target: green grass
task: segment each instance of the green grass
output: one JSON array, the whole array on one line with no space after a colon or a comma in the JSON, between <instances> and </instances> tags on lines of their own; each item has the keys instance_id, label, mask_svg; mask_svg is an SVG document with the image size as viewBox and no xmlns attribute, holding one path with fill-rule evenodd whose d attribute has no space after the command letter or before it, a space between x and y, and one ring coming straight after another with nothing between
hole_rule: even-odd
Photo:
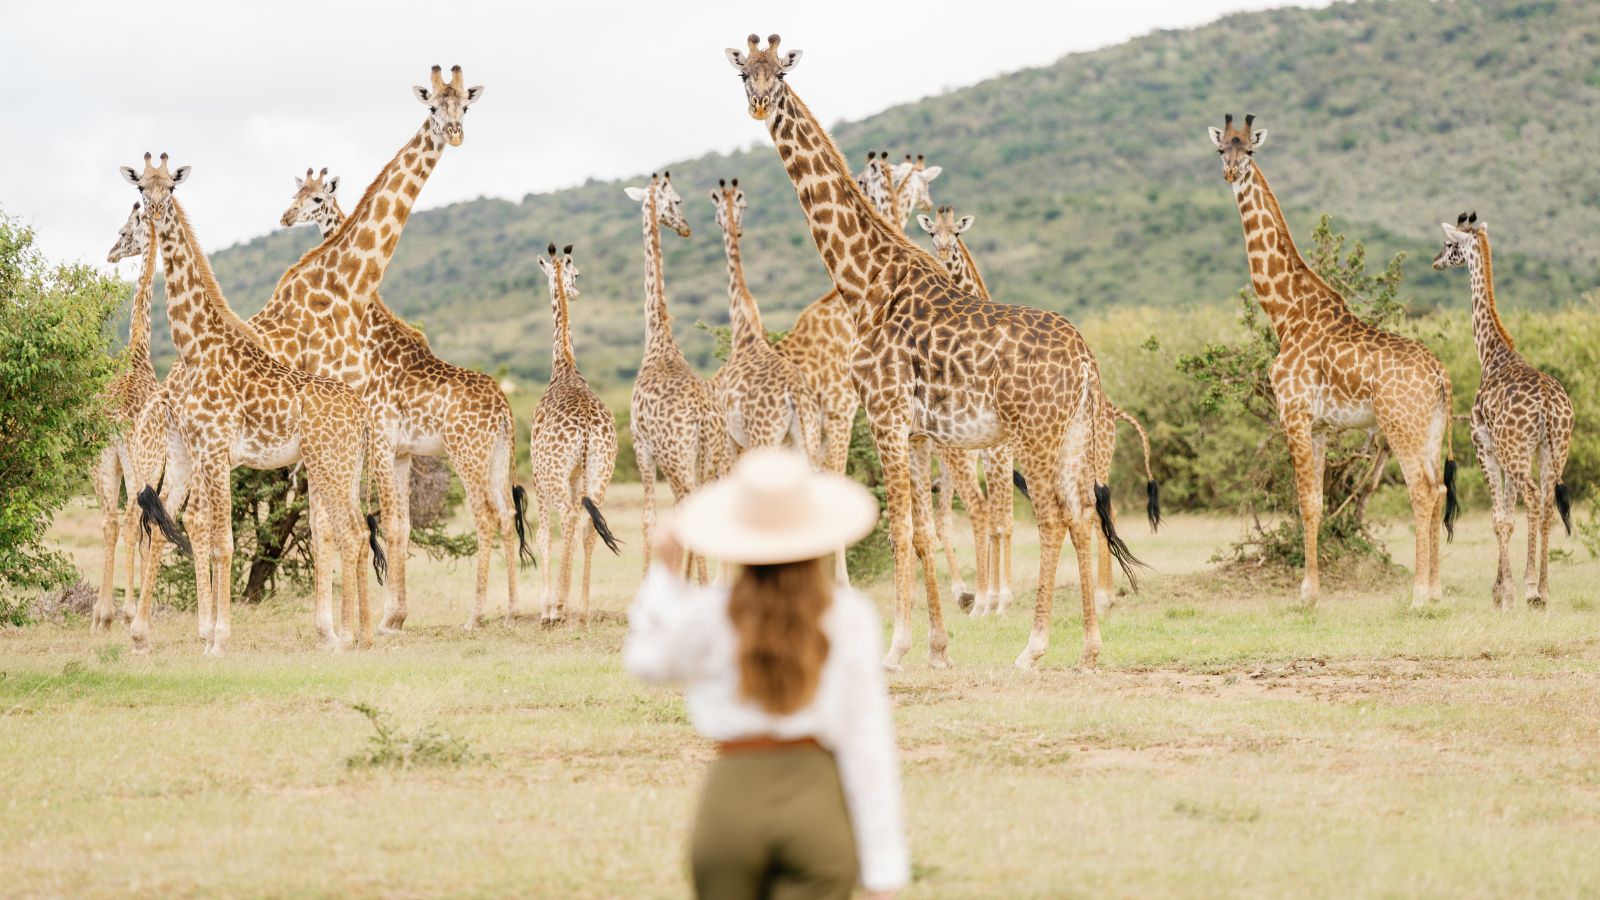
<instances>
[{"instance_id":1,"label":"green grass","mask_svg":"<svg viewBox=\"0 0 1600 900\"><path fill-rule=\"evenodd\" d=\"M1325 598L1314 611L1293 603L1293 581L1220 578L1206 561L1239 527L1228 519L1177 516L1158 537L1129 526L1130 544L1157 569L1107 620L1102 670L1078 672L1077 599L1058 593L1052 649L1036 674L1010 667L1026 638L1031 600L995 620L952 619L954 671L937 673L922 665L926 614L917 606L917 648L892 683L917 877L909 897L1249 895L1582 895L1600 892L1592 851L1600 834L1600 615L1593 602L1600 565L1580 552L1554 568L1551 612L1492 612L1488 599L1493 547L1486 519L1469 516L1445 553L1447 601L1434 612L1411 612L1408 575L1325 576ZM676 694L636 683L619 671L623 611L638 579L637 487L615 490L607 512L630 547L596 566L596 624L545 632L533 623L462 633L472 567L413 561L413 624L369 652L318 653L306 598L285 598L236 612L229 657L202 659L188 616L159 615L150 656L125 651L126 633L91 638L85 623L0 630L0 858L7 860L0 895L120 894L684 896L683 856L698 780L711 750L691 732ZM400 739L449 734L464 751L406 767L350 765L370 752L374 726L353 704L377 708ZM56 525L56 540L87 573L99 571L95 514L77 505ZM1019 599L1033 582L1034 553L1026 524L1018 538ZM1396 558L1409 556L1409 534L1396 527L1387 536ZM537 603L539 572L524 572L524 604ZM887 615L891 590L869 587Z\"/></svg>"}]
</instances>

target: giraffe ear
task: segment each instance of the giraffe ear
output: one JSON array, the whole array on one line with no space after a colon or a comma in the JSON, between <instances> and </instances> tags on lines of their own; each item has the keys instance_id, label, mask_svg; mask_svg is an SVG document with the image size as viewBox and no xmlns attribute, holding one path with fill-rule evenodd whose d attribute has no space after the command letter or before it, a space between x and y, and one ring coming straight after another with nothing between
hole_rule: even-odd
<instances>
[{"instance_id":1,"label":"giraffe ear","mask_svg":"<svg viewBox=\"0 0 1600 900\"><path fill-rule=\"evenodd\" d=\"M552 265L550 260L541 254L537 259L538 265L546 276L550 277L552 273Z\"/></svg>"},{"instance_id":2,"label":"giraffe ear","mask_svg":"<svg viewBox=\"0 0 1600 900\"><path fill-rule=\"evenodd\" d=\"M795 68L803 55L803 51L797 50L793 50L785 54L780 69L785 74Z\"/></svg>"},{"instance_id":3,"label":"giraffe ear","mask_svg":"<svg viewBox=\"0 0 1600 900\"><path fill-rule=\"evenodd\" d=\"M643 202L647 195L646 189L638 187L629 186L624 188L625 192L628 197L636 202Z\"/></svg>"},{"instance_id":4,"label":"giraffe ear","mask_svg":"<svg viewBox=\"0 0 1600 900\"><path fill-rule=\"evenodd\" d=\"M1265 143L1268 133L1268 129L1258 129L1252 133L1252 150L1258 149Z\"/></svg>"},{"instance_id":5,"label":"giraffe ear","mask_svg":"<svg viewBox=\"0 0 1600 900\"><path fill-rule=\"evenodd\" d=\"M426 104L430 102L432 96L429 89L421 86L413 86L412 90L414 94L421 103Z\"/></svg>"},{"instance_id":6,"label":"giraffe ear","mask_svg":"<svg viewBox=\"0 0 1600 900\"><path fill-rule=\"evenodd\" d=\"M975 223L975 216L970 214L962 217L955 224L954 229L957 234L963 234Z\"/></svg>"},{"instance_id":7,"label":"giraffe ear","mask_svg":"<svg viewBox=\"0 0 1600 900\"><path fill-rule=\"evenodd\" d=\"M942 166L928 166L923 171L923 181L930 182L936 179L942 172Z\"/></svg>"},{"instance_id":8,"label":"giraffe ear","mask_svg":"<svg viewBox=\"0 0 1600 900\"><path fill-rule=\"evenodd\" d=\"M1220 149L1222 145L1223 130L1213 126L1208 128L1208 133L1213 144Z\"/></svg>"},{"instance_id":9,"label":"giraffe ear","mask_svg":"<svg viewBox=\"0 0 1600 900\"><path fill-rule=\"evenodd\" d=\"M725 48L725 53L726 57L732 66L737 70L742 71L747 61L744 53L736 49L730 48Z\"/></svg>"},{"instance_id":10,"label":"giraffe ear","mask_svg":"<svg viewBox=\"0 0 1600 900\"><path fill-rule=\"evenodd\" d=\"M717 189L711 189L709 193L712 201L714 205L720 205L722 198L721 191Z\"/></svg>"},{"instance_id":11,"label":"giraffe ear","mask_svg":"<svg viewBox=\"0 0 1600 900\"><path fill-rule=\"evenodd\" d=\"M919 225L924 231L930 235L934 233L934 223L926 214L918 214L916 217Z\"/></svg>"},{"instance_id":12,"label":"giraffe ear","mask_svg":"<svg viewBox=\"0 0 1600 900\"><path fill-rule=\"evenodd\" d=\"M466 105L471 105L481 98L484 90L483 86L479 85L468 88L466 95Z\"/></svg>"},{"instance_id":13,"label":"giraffe ear","mask_svg":"<svg viewBox=\"0 0 1600 900\"><path fill-rule=\"evenodd\" d=\"M176 186L185 182L191 170L192 166L181 166L173 175L173 185Z\"/></svg>"},{"instance_id":14,"label":"giraffe ear","mask_svg":"<svg viewBox=\"0 0 1600 900\"><path fill-rule=\"evenodd\" d=\"M124 180L135 187L139 187L139 178L138 173L132 168L127 166L123 166L118 168Z\"/></svg>"},{"instance_id":15,"label":"giraffe ear","mask_svg":"<svg viewBox=\"0 0 1600 900\"><path fill-rule=\"evenodd\" d=\"M339 185L339 176L333 176L325 181L324 185L326 192L330 195L334 194L337 190Z\"/></svg>"},{"instance_id":16,"label":"giraffe ear","mask_svg":"<svg viewBox=\"0 0 1600 900\"><path fill-rule=\"evenodd\" d=\"M304 179L296 175L294 178L297 190L304 186Z\"/></svg>"}]
</instances>

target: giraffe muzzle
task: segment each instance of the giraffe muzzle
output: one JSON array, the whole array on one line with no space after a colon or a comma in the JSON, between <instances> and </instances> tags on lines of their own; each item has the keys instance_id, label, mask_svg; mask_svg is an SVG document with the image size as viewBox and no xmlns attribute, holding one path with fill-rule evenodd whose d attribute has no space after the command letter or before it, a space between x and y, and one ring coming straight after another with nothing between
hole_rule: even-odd
<instances>
[{"instance_id":1,"label":"giraffe muzzle","mask_svg":"<svg viewBox=\"0 0 1600 900\"><path fill-rule=\"evenodd\" d=\"M752 101L749 107L749 112L752 118L759 120L764 120L767 116L769 109L768 101L762 100Z\"/></svg>"}]
</instances>

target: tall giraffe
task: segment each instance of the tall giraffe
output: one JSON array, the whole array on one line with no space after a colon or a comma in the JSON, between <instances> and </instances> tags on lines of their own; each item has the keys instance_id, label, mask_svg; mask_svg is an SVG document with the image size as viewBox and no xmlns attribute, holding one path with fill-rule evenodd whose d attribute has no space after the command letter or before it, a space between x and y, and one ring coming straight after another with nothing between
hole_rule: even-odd
<instances>
[{"instance_id":1,"label":"tall giraffe","mask_svg":"<svg viewBox=\"0 0 1600 900\"><path fill-rule=\"evenodd\" d=\"M1509 545L1514 529L1515 507L1519 494L1528 513L1529 529L1525 583L1527 604L1543 608L1550 599L1548 575L1550 533L1558 510L1567 532L1571 535L1570 496L1563 476L1571 442L1574 414L1570 398L1557 380L1533 367L1516 351L1513 341L1497 313L1494 290L1491 249L1487 226L1472 213L1462 213L1456 224L1442 223L1446 242L1433 263L1435 270L1467 265L1471 275L1473 334L1483 374L1471 415L1473 441L1490 487L1498 552L1497 576L1492 592L1495 605L1509 612L1513 607Z\"/></svg>"},{"instance_id":2,"label":"tall giraffe","mask_svg":"<svg viewBox=\"0 0 1600 900\"><path fill-rule=\"evenodd\" d=\"M726 50L730 62L743 79L750 115L765 122L803 208L820 255L851 310L857 333L851 365L883 463L895 560L897 611L886 667L897 670L909 646L913 548L922 566L930 618L930 665L948 666L947 640L927 528L915 526L915 517L928 515L926 473L928 443L975 450L1011 441L1030 484L1039 524L1041 562L1033 627L1017 665L1030 669L1047 648L1055 577L1063 540L1070 531L1077 554L1085 632L1082 664L1093 667L1102 648L1091 580L1090 536L1098 506L1100 526L1112 536L1107 487L1095 484L1088 464L1097 435L1093 425L1101 397L1096 360L1071 324L1058 314L983 301L958 289L942 266L884 218L863 195L832 139L783 79L801 59L800 51L778 52L779 36L770 36L765 50L751 34L747 51ZM1120 559L1129 557L1119 540L1113 546Z\"/></svg>"},{"instance_id":3,"label":"tall giraffe","mask_svg":"<svg viewBox=\"0 0 1600 900\"><path fill-rule=\"evenodd\" d=\"M1380 430L1402 466L1415 520L1416 544L1412 605L1442 599L1438 562L1440 525L1452 526L1445 510L1454 508L1454 462L1446 440L1451 421L1451 384L1443 365L1419 342L1370 325L1352 313L1342 297L1309 267L1295 246L1277 200L1252 156L1266 140L1267 129L1252 130L1254 116L1246 116L1244 128L1236 128L1229 114L1222 129L1209 128L1210 138L1221 158L1224 179L1231 187L1241 214L1252 285L1281 345L1269 374L1292 459L1303 527L1306 568L1299 596L1312 604L1319 594L1318 539L1323 510L1324 463L1328 437L1348 429ZM1441 446L1449 457L1441 470Z\"/></svg>"},{"instance_id":4,"label":"tall giraffe","mask_svg":"<svg viewBox=\"0 0 1600 900\"><path fill-rule=\"evenodd\" d=\"M927 166L923 154L918 154L914 160L910 154L906 154L905 161L889 169L892 193L895 199L895 215L891 220L903 229L907 228L912 211L920 210L925 213L934 210L929 186L942 172L942 166Z\"/></svg>"},{"instance_id":5,"label":"tall giraffe","mask_svg":"<svg viewBox=\"0 0 1600 900\"><path fill-rule=\"evenodd\" d=\"M674 339L665 295L660 226L672 227L680 237L688 238L692 232L683 214L681 197L670 184L670 172L652 176L649 186L625 188L628 197L641 205L643 223L646 347L630 400L630 425L636 460L644 490L643 517L643 554L645 568L649 567L655 514L655 469L659 465L676 498L680 500L701 484L720 475L727 463L727 439L718 405L707 382L693 371ZM702 581L706 580L705 559L686 553L684 569L697 571Z\"/></svg>"},{"instance_id":6,"label":"tall giraffe","mask_svg":"<svg viewBox=\"0 0 1600 900\"><path fill-rule=\"evenodd\" d=\"M311 488L317 627L330 648L344 646L332 616L332 571L326 555L336 546L342 559L343 626L368 646L372 633L359 502L362 455L370 439L371 420L362 399L346 384L290 368L272 357L228 306L173 189L188 179L189 166L169 171L165 153L158 168L147 153L143 173L122 166L122 177L138 189L147 215L154 223L162 262L173 341L188 372L175 401L175 415L185 454L167 464L166 478L184 484L175 491L181 499L191 481L194 493L188 520L195 562L197 600L203 625L209 620L206 654L221 655L231 629L231 561L233 553L230 473L238 464L260 469L281 468L303 460ZM170 540L182 544L183 537L149 483L138 495L147 526L153 520ZM130 630L136 647L143 649L148 632L149 592L145 592ZM381 575L384 558L373 534L374 565Z\"/></svg>"},{"instance_id":7,"label":"tall giraffe","mask_svg":"<svg viewBox=\"0 0 1600 900\"><path fill-rule=\"evenodd\" d=\"M101 585L93 612L91 631L107 630L113 618L116 553L120 536L127 549L123 618L130 621L136 604L136 550L138 543L135 525L139 512L135 499L141 485L131 452L132 435L140 412L159 387L150 352L152 286L157 260L156 242L151 238L155 223L146 221L136 201L106 260L113 264L132 256L142 256L142 266L132 303L129 340L124 356L126 368L107 388L110 416L118 425L118 434L101 453L93 472L94 487L101 509L105 556ZM119 494L125 489L127 498L125 510L119 500Z\"/></svg>"},{"instance_id":8,"label":"tall giraffe","mask_svg":"<svg viewBox=\"0 0 1600 900\"><path fill-rule=\"evenodd\" d=\"M404 554L409 548L410 467L413 456L446 456L463 483L477 532L477 578L473 604L464 628L475 628L484 618L493 541L498 533L505 551L508 574L507 622L517 615L516 562L511 555L513 529L522 562L532 561L525 530L526 491L514 483L514 424L508 401L494 379L482 373L448 364L434 355L424 333L402 320L374 291L367 311L366 336L371 372L365 399L379 399L379 409L397 417L388 427L395 456L397 541L392 534L390 543ZM280 220L285 225L315 223L326 240L346 218L336 196L338 177L327 177L327 168L297 180L297 193ZM383 627L398 631L407 612L403 603L388 611Z\"/></svg>"},{"instance_id":9,"label":"tall giraffe","mask_svg":"<svg viewBox=\"0 0 1600 900\"><path fill-rule=\"evenodd\" d=\"M991 591L970 613L976 617L990 611L1003 613L1010 600L1012 533L1014 526L1014 509L1011 496L1013 457L1009 446L997 446L984 451L983 462L989 490L1002 492L1005 499L992 501L989 564ZM952 207L941 207L934 218L918 215L919 226L931 236L937 256L960 288L988 301L993 299L962 237L976 220L971 214L957 218ZM1108 483L1115 449L1115 419L1129 423L1140 437L1147 479L1147 514L1153 531L1160 523L1159 488L1153 473L1148 435L1138 419L1108 401L1102 405L1102 420L1096 427L1109 432L1109 438L1096 444L1097 454L1093 467L1098 483ZM1112 558L1108 543L1101 539L1095 601L1101 616L1109 610L1112 597Z\"/></svg>"},{"instance_id":10,"label":"tall giraffe","mask_svg":"<svg viewBox=\"0 0 1600 900\"><path fill-rule=\"evenodd\" d=\"M567 245L558 256L554 243L537 262L549 281L553 320L552 338L553 358L550 386L535 409L530 426L530 458L541 510L537 540L546 562L543 572L543 622L550 626L563 620L570 590L573 547L581 529L584 552L580 621L587 624L590 613L590 574L595 537L600 537L614 554L621 551L600 510L615 466L617 440L614 416L589 386L579 371L573 351L570 302L580 296L576 284L579 271L572 258L572 245ZM563 546L558 592L551 591L550 526L557 514L561 519ZM582 529L579 517L585 512L593 529Z\"/></svg>"}]
</instances>

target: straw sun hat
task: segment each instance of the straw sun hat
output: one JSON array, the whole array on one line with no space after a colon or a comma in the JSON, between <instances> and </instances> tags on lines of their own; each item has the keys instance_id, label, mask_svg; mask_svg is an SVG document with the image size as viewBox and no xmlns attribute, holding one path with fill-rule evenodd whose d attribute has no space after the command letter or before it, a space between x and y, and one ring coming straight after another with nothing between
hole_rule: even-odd
<instances>
[{"instance_id":1,"label":"straw sun hat","mask_svg":"<svg viewBox=\"0 0 1600 900\"><path fill-rule=\"evenodd\" d=\"M677 507L673 529L678 540L688 550L733 563L763 565L793 562L817 558L855 543L871 531L879 518L878 502L862 485L842 475L812 471L803 457L789 449L767 448L749 451L736 464L731 474L694 492Z\"/></svg>"}]
</instances>

